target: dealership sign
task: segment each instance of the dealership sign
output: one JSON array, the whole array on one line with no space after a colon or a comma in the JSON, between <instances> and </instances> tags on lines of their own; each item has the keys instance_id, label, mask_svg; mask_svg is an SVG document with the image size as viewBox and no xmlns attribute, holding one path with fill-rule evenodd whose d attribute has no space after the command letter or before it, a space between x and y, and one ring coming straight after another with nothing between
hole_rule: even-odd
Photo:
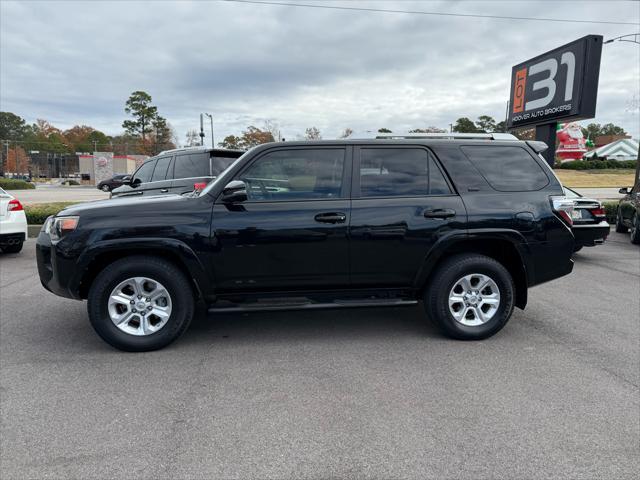
<instances>
[{"instance_id":1,"label":"dealership sign","mask_svg":"<svg viewBox=\"0 0 640 480\"><path fill-rule=\"evenodd\" d=\"M595 117L597 92L602 43L602 35L589 35L517 65L512 68L511 89L508 123L509 128L516 128L522 126L550 123L560 120L564 121Z\"/></svg>"}]
</instances>

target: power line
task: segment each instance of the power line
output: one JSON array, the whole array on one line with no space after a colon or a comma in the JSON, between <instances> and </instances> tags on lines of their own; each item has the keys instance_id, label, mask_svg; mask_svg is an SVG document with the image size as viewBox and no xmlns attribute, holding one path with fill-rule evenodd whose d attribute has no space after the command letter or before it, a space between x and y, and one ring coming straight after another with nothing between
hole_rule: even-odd
<instances>
[{"instance_id":1,"label":"power line","mask_svg":"<svg viewBox=\"0 0 640 480\"><path fill-rule=\"evenodd\" d=\"M386 9L363 7L356 7L329 5L314 4L292 3L275 1L251 0L218 0L223 2L276 6L281 6L337 10L350 11L359 11L383 13L415 14L420 15L479 18L510 20L537 21L591 24L630 25L640 25L640 22L627 22L596 20L563 19L555 18L547 18L529 17L509 16L455 13L437 12L406 10Z\"/></svg>"}]
</instances>

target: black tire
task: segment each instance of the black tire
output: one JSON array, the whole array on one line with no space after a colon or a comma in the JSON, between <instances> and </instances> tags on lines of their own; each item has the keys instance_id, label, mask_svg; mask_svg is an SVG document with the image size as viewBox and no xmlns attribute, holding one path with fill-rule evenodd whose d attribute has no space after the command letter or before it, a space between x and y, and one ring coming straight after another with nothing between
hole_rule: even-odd
<instances>
[{"instance_id":1,"label":"black tire","mask_svg":"<svg viewBox=\"0 0 640 480\"><path fill-rule=\"evenodd\" d=\"M111 190L109 186L110 185L104 184L106 185L103 185L100 189L104 192L110 192Z\"/></svg>"},{"instance_id":2,"label":"black tire","mask_svg":"<svg viewBox=\"0 0 640 480\"><path fill-rule=\"evenodd\" d=\"M580 251L581 249L582 251L583 246L574 246L573 251L575 253Z\"/></svg>"},{"instance_id":3,"label":"black tire","mask_svg":"<svg viewBox=\"0 0 640 480\"><path fill-rule=\"evenodd\" d=\"M90 322L95 330L102 339L114 347L125 351L138 352L155 350L165 347L174 341L186 331L193 317L195 302L193 291L188 278L182 271L173 264L160 258L147 256L132 256L117 261L107 266L96 278L91 286L88 297L88 310ZM157 332L144 336L131 335L119 329L111 320L107 307L110 294L117 285L129 278L142 276L160 282L170 294L172 306L171 314L166 324Z\"/></svg>"},{"instance_id":4,"label":"black tire","mask_svg":"<svg viewBox=\"0 0 640 480\"><path fill-rule=\"evenodd\" d=\"M615 231L618 233L627 233L630 229L622 223L622 220L620 215L620 211L619 208L616 216Z\"/></svg>"},{"instance_id":5,"label":"black tire","mask_svg":"<svg viewBox=\"0 0 640 480\"><path fill-rule=\"evenodd\" d=\"M640 244L640 218L636 212L632 221L631 236L631 243L636 244Z\"/></svg>"},{"instance_id":6,"label":"black tire","mask_svg":"<svg viewBox=\"0 0 640 480\"><path fill-rule=\"evenodd\" d=\"M514 306L515 287L511 276L504 266L497 261L489 257L477 254L463 254L453 256L440 265L431 277L424 296L424 305L428 318L434 320L445 335L459 340L478 340L490 337L502 329L511 317ZM473 273L479 273L490 277L496 284L500 292L500 305L492 318L482 325L474 326L468 326L456 321L449 309L449 293L460 278Z\"/></svg>"},{"instance_id":7,"label":"black tire","mask_svg":"<svg viewBox=\"0 0 640 480\"><path fill-rule=\"evenodd\" d=\"M22 250L23 246L23 242L18 242L20 243L8 245L1 247L1 248L4 253L18 253Z\"/></svg>"}]
</instances>

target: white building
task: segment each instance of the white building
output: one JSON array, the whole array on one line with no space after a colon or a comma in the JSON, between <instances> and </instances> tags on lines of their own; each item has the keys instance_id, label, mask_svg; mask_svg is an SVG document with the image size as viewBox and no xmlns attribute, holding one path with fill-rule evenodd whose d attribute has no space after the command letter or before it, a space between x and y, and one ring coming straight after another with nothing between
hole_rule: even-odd
<instances>
[{"instance_id":1,"label":"white building","mask_svg":"<svg viewBox=\"0 0 640 480\"><path fill-rule=\"evenodd\" d=\"M597 158L618 161L629 160L636 160L638 156L638 152L639 144L636 140L628 138L624 138L602 146L596 149L590 151L583 156L587 161L597 156Z\"/></svg>"}]
</instances>

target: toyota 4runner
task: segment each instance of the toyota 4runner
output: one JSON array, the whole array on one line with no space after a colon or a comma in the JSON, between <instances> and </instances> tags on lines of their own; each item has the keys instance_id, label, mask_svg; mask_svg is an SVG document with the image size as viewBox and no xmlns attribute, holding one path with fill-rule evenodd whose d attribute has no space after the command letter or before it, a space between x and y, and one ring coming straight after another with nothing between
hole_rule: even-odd
<instances>
[{"instance_id":1,"label":"toyota 4runner","mask_svg":"<svg viewBox=\"0 0 640 480\"><path fill-rule=\"evenodd\" d=\"M515 307L526 308L528 288L571 272L574 241L571 229L573 203L564 198L562 185L539 154L546 146L539 142L523 142L504 134L469 135L454 134L366 140L270 143L247 152L199 194L119 198L73 206L48 219L37 239L38 270L44 288L60 296L88 300L88 316L96 332L108 343L122 350L143 351L165 347L188 329L197 299L206 302L210 312L414 305L422 301L428 318L436 323L446 335L460 339L484 339L503 329Z\"/></svg>"}]
</instances>

